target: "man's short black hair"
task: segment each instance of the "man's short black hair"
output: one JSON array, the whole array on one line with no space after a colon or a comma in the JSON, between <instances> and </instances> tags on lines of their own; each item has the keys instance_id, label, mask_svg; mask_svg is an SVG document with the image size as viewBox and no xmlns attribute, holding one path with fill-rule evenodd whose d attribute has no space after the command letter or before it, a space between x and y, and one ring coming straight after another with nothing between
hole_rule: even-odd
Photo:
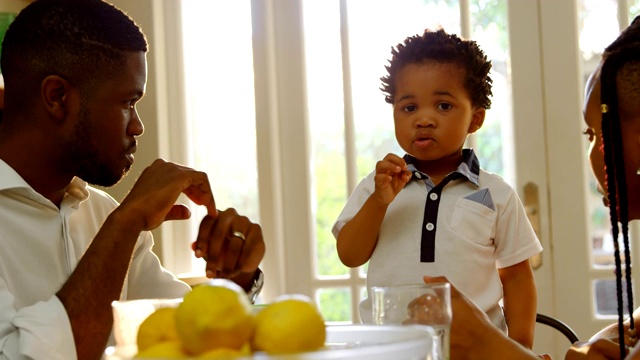
<instances>
[{"instance_id":1,"label":"man's short black hair","mask_svg":"<svg viewBox=\"0 0 640 360\"><path fill-rule=\"evenodd\" d=\"M58 75L85 91L113 76L125 66L125 52L147 52L147 42L145 36L138 25L128 16L118 8L101 0L37 0L30 4L20 12L8 28L3 41L0 62L5 83L7 99L13 104L29 105L31 99L38 95L40 85L45 76Z\"/></svg>"}]
</instances>

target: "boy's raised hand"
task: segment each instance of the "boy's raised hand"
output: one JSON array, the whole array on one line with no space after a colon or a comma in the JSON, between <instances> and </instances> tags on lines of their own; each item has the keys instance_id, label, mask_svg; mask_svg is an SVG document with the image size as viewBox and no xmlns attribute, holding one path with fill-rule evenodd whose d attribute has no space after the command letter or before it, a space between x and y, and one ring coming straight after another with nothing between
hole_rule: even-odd
<instances>
[{"instance_id":1,"label":"boy's raised hand","mask_svg":"<svg viewBox=\"0 0 640 360\"><path fill-rule=\"evenodd\" d=\"M394 154L390 153L385 156L383 160L378 161L376 165L375 182L375 190L373 196L382 204L390 204L396 196L404 187L411 178L412 174L408 169L404 159Z\"/></svg>"}]
</instances>

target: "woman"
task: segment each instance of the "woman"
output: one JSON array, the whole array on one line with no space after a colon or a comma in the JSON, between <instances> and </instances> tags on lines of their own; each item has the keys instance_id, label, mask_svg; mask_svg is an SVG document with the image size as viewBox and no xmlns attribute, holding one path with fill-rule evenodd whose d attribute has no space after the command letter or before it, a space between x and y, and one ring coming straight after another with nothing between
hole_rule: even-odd
<instances>
[{"instance_id":1,"label":"woman","mask_svg":"<svg viewBox=\"0 0 640 360\"><path fill-rule=\"evenodd\" d=\"M589 159L592 170L598 182L598 188L604 197L604 203L609 206L613 238L621 231L626 245L628 244L628 220L640 220L640 17L637 17L629 27L605 50L601 62L588 81L585 93L584 119L587 127L585 133L589 138L590 144ZM543 356L536 355L509 339L489 322L486 316L463 295L454 289L452 293L453 320L451 332L451 359L485 359L489 356L498 359L538 359ZM619 321L596 334L588 341L575 343L566 354L566 360L587 359L640 359L640 345L633 348L637 339L636 329L640 324L640 308L633 312L634 323L622 322L622 309L620 305ZM620 262L620 254L616 252L617 287L618 303L622 303L622 286L630 288L630 279L624 281L623 266ZM425 277L424 282L436 282L444 279ZM632 291L628 291L630 308L633 304ZM624 338L624 342L620 345L619 338ZM624 268L630 269L628 262ZM624 258L630 260L628 253Z\"/></svg>"}]
</instances>

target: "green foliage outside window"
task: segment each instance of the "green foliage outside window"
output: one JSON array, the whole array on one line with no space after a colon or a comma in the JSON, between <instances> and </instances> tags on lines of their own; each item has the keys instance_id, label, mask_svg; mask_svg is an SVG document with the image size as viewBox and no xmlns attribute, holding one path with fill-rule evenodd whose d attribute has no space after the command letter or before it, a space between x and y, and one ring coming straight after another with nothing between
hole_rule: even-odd
<instances>
[{"instance_id":1,"label":"green foliage outside window","mask_svg":"<svg viewBox=\"0 0 640 360\"><path fill-rule=\"evenodd\" d=\"M317 296L317 302L325 321L334 323L339 322L350 322L352 318L351 305L351 296L348 288L335 288L333 289L323 289L318 291Z\"/></svg>"}]
</instances>

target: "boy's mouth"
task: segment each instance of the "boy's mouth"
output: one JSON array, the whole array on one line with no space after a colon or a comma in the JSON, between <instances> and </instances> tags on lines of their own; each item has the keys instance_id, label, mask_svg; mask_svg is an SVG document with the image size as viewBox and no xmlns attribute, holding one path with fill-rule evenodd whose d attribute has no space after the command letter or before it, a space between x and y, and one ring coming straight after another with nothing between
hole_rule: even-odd
<instances>
[{"instance_id":1,"label":"boy's mouth","mask_svg":"<svg viewBox=\"0 0 640 360\"><path fill-rule=\"evenodd\" d=\"M424 137L418 137L414 140L414 144L419 148L425 148L432 144L434 142L435 142L433 138L431 137L426 136Z\"/></svg>"}]
</instances>

